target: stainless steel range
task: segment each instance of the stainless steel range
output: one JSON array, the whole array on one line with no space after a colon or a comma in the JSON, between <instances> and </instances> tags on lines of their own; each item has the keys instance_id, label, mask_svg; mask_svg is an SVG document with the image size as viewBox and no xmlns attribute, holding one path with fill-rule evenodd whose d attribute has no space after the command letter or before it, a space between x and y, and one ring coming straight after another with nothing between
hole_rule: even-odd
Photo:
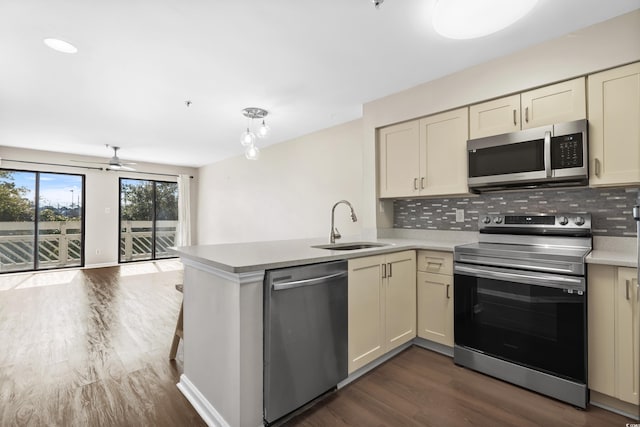
<instances>
[{"instance_id":1,"label":"stainless steel range","mask_svg":"<svg viewBox=\"0 0 640 427\"><path fill-rule=\"evenodd\" d=\"M585 258L592 249L591 220L590 214L537 214L533 215L490 215L479 218L480 242L454 247L454 362L459 364L585 409L588 401L587 377L586 276Z\"/></svg>"}]
</instances>

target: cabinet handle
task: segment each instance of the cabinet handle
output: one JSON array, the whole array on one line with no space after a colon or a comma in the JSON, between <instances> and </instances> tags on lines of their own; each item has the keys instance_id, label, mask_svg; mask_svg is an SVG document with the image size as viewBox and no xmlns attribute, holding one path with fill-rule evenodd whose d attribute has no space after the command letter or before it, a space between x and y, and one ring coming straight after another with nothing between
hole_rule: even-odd
<instances>
[{"instance_id":1,"label":"cabinet handle","mask_svg":"<svg viewBox=\"0 0 640 427\"><path fill-rule=\"evenodd\" d=\"M414 190L418 190L418 178L414 178Z\"/></svg>"},{"instance_id":2,"label":"cabinet handle","mask_svg":"<svg viewBox=\"0 0 640 427\"><path fill-rule=\"evenodd\" d=\"M421 189L424 189L425 187L425 178L423 177L421 177Z\"/></svg>"},{"instance_id":3,"label":"cabinet handle","mask_svg":"<svg viewBox=\"0 0 640 427\"><path fill-rule=\"evenodd\" d=\"M450 287L450 284L447 284L446 287L446 298L449 299L450 299L450 295L449 291Z\"/></svg>"},{"instance_id":4,"label":"cabinet handle","mask_svg":"<svg viewBox=\"0 0 640 427\"><path fill-rule=\"evenodd\" d=\"M382 264L382 277L383 279L387 277L387 264Z\"/></svg>"},{"instance_id":5,"label":"cabinet handle","mask_svg":"<svg viewBox=\"0 0 640 427\"><path fill-rule=\"evenodd\" d=\"M626 280L626 299L629 300L630 300L629 288L630 286L630 280Z\"/></svg>"},{"instance_id":6,"label":"cabinet handle","mask_svg":"<svg viewBox=\"0 0 640 427\"><path fill-rule=\"evenodd\" d=\"M529 107L526 107L525 110L525 122L529 123Z\"/></svg>"},{"instance_id":7,"label":"cabinet handle","mask_svg":"<svg viewBox=\"0 0 640 427\"><path fill-rule=\"evenodd\" d=\"M517 110L515 109L513 109L513 123L515 127L517 124L517 115L516 117Z\"/></svg>"},{"instance_id":8,"label":"cabinet handle","mask_svg":"<svg viewBox=\"0 0 640 427\"><path fill-rule=\"evenodd\" d=\"M595 176L599 178L600 176L600 162L598 158L595 158L594 162Z\"/></svg>"},{"instance_id":9,"label":"cabinet handle","mask_svg":"<svg viewBox=\"0 0 640 427\"><path fill-rule=\"evenodd\" d=\"M387 272L388 270L388 276L386 277L391 278L392 276L392 263L388 263L388 267Z\"/></svg>"}]
</instances>

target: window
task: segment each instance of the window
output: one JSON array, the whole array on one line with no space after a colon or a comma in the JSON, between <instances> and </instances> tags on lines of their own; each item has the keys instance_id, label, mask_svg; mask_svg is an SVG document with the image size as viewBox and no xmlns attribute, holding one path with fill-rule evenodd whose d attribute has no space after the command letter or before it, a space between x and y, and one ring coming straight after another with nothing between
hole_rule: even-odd
<instances>
[{"instance_id":1,"label":"window","mask_svg":"<svg viewBox=\"0 0 640 427\"><path fill-rule=\"evenodd\" d=\"M169 182L120 178L120 233L119 262L160 259L175 256L167 250L170 246L174 246L178 219L178 185L174 182Z\"/></svg>"},{"instance_id":2,"label":"window","mask_svg":"<svg viewBox=\"0 0 640 427\"><path fill-rule=\"evenodd\" d=\"M28 271L84 265L84 176L80 175L11 170L1 169L0 174L0 272Z\"/></svg>"}]
</instances>

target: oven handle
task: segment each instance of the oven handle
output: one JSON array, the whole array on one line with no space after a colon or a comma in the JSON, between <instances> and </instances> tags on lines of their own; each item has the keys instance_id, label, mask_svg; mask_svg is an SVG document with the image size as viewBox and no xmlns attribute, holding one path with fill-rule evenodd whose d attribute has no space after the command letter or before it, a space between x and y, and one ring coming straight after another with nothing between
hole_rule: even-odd
<instances>
[{"instance_id":1,"label":"oven handle","mask_svg":"<svg viewBox=\"0 0 640 427\"><path fill-rule=\"evenodd\" d=\"M475 266L472 267L455 264L454 269L454 273L476 277L500 280L508 280L513 282L539 286L554 288L580 291L584 291L585 287L585 282L584 278L535 273L530 273L516 270L512 271L507 271L495 268Z\"/></svg>"}]
</instances>

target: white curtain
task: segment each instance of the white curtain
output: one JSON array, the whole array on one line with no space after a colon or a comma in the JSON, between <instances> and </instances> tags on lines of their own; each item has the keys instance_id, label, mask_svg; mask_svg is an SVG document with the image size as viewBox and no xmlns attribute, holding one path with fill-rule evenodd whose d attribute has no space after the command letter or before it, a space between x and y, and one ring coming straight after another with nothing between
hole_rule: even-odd
<instances>
[{"instance_id":1,"label":"white curtain","mask_svg":"<svg viewBox=\"0 0 640 427\"><path fill-rule=\"evenodd\" d=\"M191 224L190 189L190 176L185 174L180 174L177 179L178 185L178 219L177 232L175 246L187 246L191 245Z\"/></svg>"}]
</instances>

